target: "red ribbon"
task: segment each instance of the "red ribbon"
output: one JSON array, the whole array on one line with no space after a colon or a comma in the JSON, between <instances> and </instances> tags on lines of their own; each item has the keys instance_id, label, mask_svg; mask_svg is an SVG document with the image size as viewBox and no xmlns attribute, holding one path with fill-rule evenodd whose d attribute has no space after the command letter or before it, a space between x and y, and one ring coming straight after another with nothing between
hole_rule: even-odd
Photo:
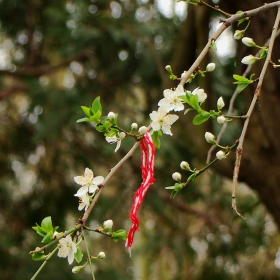
<instances>
[{"instance_id":1,"label":"red ribbon","mask_svg":"<svg viewBox=\"0 0 280 280\"><path fill-rule=\"evenodd\" d=\"M137 216L138 211L149 188L155 180L154 175L154 166L155 148L150 135L148 131L144 136L140 144L141 149L142 153L141 157L142 165L141 163L142 173L142 182L139 188L136 192L134 196L133 203L130 213L130 218L132 225L128 233L125 246L131 255L131 249L133 242L135 233L138 229L139 225L139 220Z\"/></svg>"}]
</instances>

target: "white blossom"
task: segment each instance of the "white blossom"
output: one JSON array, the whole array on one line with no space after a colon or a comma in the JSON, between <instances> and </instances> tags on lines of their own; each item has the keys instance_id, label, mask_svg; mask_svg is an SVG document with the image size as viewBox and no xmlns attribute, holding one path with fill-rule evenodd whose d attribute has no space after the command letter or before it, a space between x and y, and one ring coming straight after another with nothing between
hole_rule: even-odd
<instances>
[{"instance_id":1,"label":"white blossom","mask_svg":"<svg viewBox=\"0 0 280 280\"><path fill-rule=\"evenodd\" d=\"M131 126L131 130L136 130L138 128L138 124L136 123L132 123Z\"/></svg>"},{"instance_id":2,"label":"white blossom","mask_svg":"<svg viewBox=\"0 0 280 280\"><path fill-rule=\"evenodd\" d=\"M145 126L141 126L138 131L139 133L139 134L143 135L146 134L147 130L147 127Z\"/></svg>"},{"instance_id":3,"label":"white blossom","mask_svg":"<svg viewBox=\"0 0 280 280\"><path fill-rule=\"evenodd\" d=\"M115 118L115 113L111 112L109 112L107 116L110 121L113 121Z\"/></svg>"},{"instance_id":4,"label":"white blossom","mask_svg":"<svg viewBox=\"0 0 280 280\"><path fill-rule=\"evenodd\" d=\"M216 154L216 156L219 160L223 160L221 159L226 158L226 156L224 152L220 150L220 152L219 150Z\"/></svg>"},{"instance_id":5,"label":"white blossom","mask_svg":"<svg viewBox=\"0 0 280 280\"><path fill-rule=\"evenodd\" d=\"M218 117L217 116L217 121L219 124L223 124L226 123L227 119L222 115Z\"/></svg>"},{"instance_id":6,"label":"white blossom","mask_svg":"<svg viewBox=\"0 0 280 280\"><path fill-rule=\"evenodd\" d=\"M242 43L249 47L253 47L256 46L256 45L252 38L247 37L243 37L245 38L242 38Z\"/></svg>"},{"instance_id":7,"label":"white blossom","mask_svg":"<svg viewBox=\"0 0 280 280\"><path fill-rule=\"evenodd\" d=\"M79 205L78 210L80 211L84 209L85 207L85 211L87 210L90 204L90 202L89 197L87 191L86 193L82 193L86 189L84 189L81 188L78 192L73 196L77 196L79 199ZM79 191L81 192L79 194L79 192ZM82 191L81 191L80 190L82 189Z\"/></svg>"},{"instance_id":8,"label":"white blossom","mask_svg":"<svg viewBox=\"0 0 280 280\"><path fill-rule=\"evenodd\" d=\"M249 56L245 56L241 61L241 63L248 65L251 65L255 63L258 59L258 58L252 55L247 55Z\"/></svg>"},{"instance_id":9,"label":"white blossom","mask_svg":"<svg viewBox=\"0 0 280 280\"><path fill-rule=\"evenodd\" d=\"M207 73L208 72L210 72L214 71L216 65L214 64L216 63L209 63L206 68Z\"/></svg>"},{"instance_id":10,"label":"white blossom","mask_svg":"<svg viewBox=\"0 0 280 280\"><path fill-rule=\"evenodd\" d=\"M199 87L195 89L194 89L191 94L193 95L197 95L198 97L198 102L202 102L205 101L206 97L207 99L207 95L202 88L201 90Z\"/></svg>"},{"instance_id":11,"label":"white blossom","mask_svg":"<svg viewBox=\"0 0 280 280\"><path fill-rule=\"evenodd\" d=\"M211 144L215 143L215 137L212 133L208 132L205 133L205 138L208 143L213 143Z\"/></svg>"},{"instance_id":12,"label":"white blossom","mask_svg":"<svg viewBox=\"0 0 280 280\"><path fill-rule=\"evenodd\" d=\"M120 147L121 146L121 142L126 136L127 135L123 132L120 132L119 135L119 137L118 137L115 135L111 137L108 137L108 136L105 138L107 142L111 144L116 143L117 143L115 150L116 153L117 151Z\"/></svg>"},{"instance_id":13,"label":"white blossom","mask_svg":"<svg viewBox=\"0 0 280 280\"><path fill-rule=\"evenodd\" d=\"M172 179L176 181L181 181L181 174L178 172L174 172L172 175Z\"/></svg>"},{"instance_id":14,"label":"white blossom","mask_svg":"<svg viewBox=\"0 0 280 280\"><path fill-rule=\"evenodd\" d=\"M171 129L171 125L179 118L177 115L167 114L167 108L166 110L165 106L162 106L160 107L159 107L158 111L154 111L151 113L149 115L152 121L151 126L154 131L158 131L158 130L162 129L163 133L167 134L172 136Z\"/></svg>"},{"instance_id":15,"label":"white blossom","mask_svg":"<svg viewBox=\"0 0 280 280\"><path fill-rule=\"evenodd\" d=\"M58 257L64 258L68 257L68 263L71 265L74 259L74 255L77 251L77 249L76 245L72 240L71 236L69 235L68 234L65 238L61 238L59 241L59 246Z\"/></svg>"},{"instance_id":16,"label":"white blossom","mask_svg":"<svg viewBox=\"0 0 280 280\"><path fill-rule=\"evenodd\" d=\"M82 197L88 192L91 193L94 193L97 189L99 184L100 185L104 181L104 177L102 176L98 176L94 177L92 170L88 168L86 168L83 176L76 176L74 177L74 181L78 184L82 186L78 191L75 196Z\"/></svg>"},{"instance_id":17,"label":"white blossom","mask_svg":"<svg viewBox=\"0 0 280 280\"><path fill-rule=\"evenodd\" d=\"M217 101L217 106L218 110L222 109L225 105L224 101L222 97L220 97Z\"/></svg>"},{"instance_id":18,"label":"white blossom","mask_svg":"<svg viewBox=\"0 0 280 280\"><path fill-rule=\"evenodd\" d=\"M159 101L158 104L160 106L164 106L167 110L168 112L172 110L176 111L180 111L184 109L183 100L178 96L182 96L185 95L184 89L182 85L178 85L174 92L172 89L167 89L163 91L164 98Z\"/></svg>"},{"instance_id":19,"label":"white blossom","mask_svg":"<svg viewBox=\"0 0 280 280\"><path fill-rule=\"evenodd\" d=\"M103 222L103 229L108 230L112 229L113 225L113 221L111 220L107 220Z\"/></svg>"},{"instance_id":20,"label":"white blossom","mask_svg":"<svg viewBox=\"0 0 280 280\"><path fill-rule=\"evenodd\" d=\"M180 164L181 169L189 171L190 170L190 166L188 162L184 161L183 160Z\"/></svg>"},{"instance_id":21,"label":"white blossom","mask_svg":"<svg viewBox=\"0 0 280 280\"><path fill-rule=\"evenodd\" d=\"M105 257L105 253L101 251L100 253L99 251L99 255L98 253L97 258L102 259L106 258Z\"/></svg>"}]
</instances>

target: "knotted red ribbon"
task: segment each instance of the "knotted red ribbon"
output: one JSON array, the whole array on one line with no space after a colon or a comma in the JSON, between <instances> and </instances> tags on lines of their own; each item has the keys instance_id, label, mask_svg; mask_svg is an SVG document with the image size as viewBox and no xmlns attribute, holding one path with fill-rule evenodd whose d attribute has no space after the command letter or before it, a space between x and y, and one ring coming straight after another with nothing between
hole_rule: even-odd
<instances>
[{"instance_id":1,"label":"knotted red ribbon","mask_svg":"<svg viewBox=\"0 0 280 280\"><path fill-rule=\"evenodd\" d=\"M139 220L137 216L138 211L149 188L155 180L154 175L154 166L155 148L150 135L147 131L140 143L141 151L142 151L141 158L142 164L141 162L142 174L142 182L139 188L136 192L134 196L133 203L130 213L130 218L132 225L128 233L125 246L131 254L131 249L133 242L135 233L139 226Z\"/></svg>"}]
</instances>

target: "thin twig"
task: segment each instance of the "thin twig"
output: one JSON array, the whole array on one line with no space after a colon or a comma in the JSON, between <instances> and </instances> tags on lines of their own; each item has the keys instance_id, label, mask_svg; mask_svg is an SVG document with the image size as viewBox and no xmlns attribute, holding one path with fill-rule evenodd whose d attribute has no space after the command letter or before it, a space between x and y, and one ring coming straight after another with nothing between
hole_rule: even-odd
<instances>
[{"instance_id":1,"label":"thin twig","mask_svg":"<svg viewBox=\"0 0 280 280\"><path fill-rule=\"evenodd\" d=\"M223 32L225 30L231 25L237 21L243 18L247 17L251 17L256 15L267 10L278 7L280 6L280 1L277 1L272 3L266 4L258 8L251 10L238 14L233 15L229 18L225 20L223 20L223 23L215 33L209 38L208 42L196 60L180 81L180 85L184 85L187 81L191 75L199 66L204 57L206 56L213 42L215 42L217 39Z\"/></svg>"},{"instance_id":2,"label":"thin twig","mask_svg":"<svg viewBox=\"0 0 280 280\"><path fill-rule=\"evenodd\" d=\"M269 43L267 56L262 69L258 82L258 84L254 93L253 99L246 115L247 117L244 123L244 125L239 140L239 144L236 151L236 160L233 174L232 197L232 208L236 213L238 216L243 217L238 211L236 205L235 193L239 174L241 161L243 150L243 144L247 130L251 115L258 99L259 99L263 82L264 76L266 72L268 66L270 62L271 56L276 35L279 24L280 18L280 7L278 7L278 11L276 19L274 24L272 33L271 38Z\"/></svg>"},{"instance_id":3,"label":"thin twig","mask_svg":"<svg viewBox=\"0 0 280 280\"><path fill-rule=\"evenodd\" d=\"M239 93L238 92L238 86L237 86L231 98L229 103L229 107L227 112L226 115L231 115L233 111L235 101ZM228 125L227 121L222 127L219 133L216 138L216 142L219 143ZM209 163L213 152L216 147L214 144L208 151L206 163ZM247 76L250 72L253 66L254 65L248 65L245 71L243 72L242 77L247 77ZM262 50L261 48L254 56L257 57L259 56ZM267 46L269 44L270 38L269 38L264 45L265 46ZM280 29L278 29L276 36L277 38L280 34Z\"/></svg>"}]
</instances>

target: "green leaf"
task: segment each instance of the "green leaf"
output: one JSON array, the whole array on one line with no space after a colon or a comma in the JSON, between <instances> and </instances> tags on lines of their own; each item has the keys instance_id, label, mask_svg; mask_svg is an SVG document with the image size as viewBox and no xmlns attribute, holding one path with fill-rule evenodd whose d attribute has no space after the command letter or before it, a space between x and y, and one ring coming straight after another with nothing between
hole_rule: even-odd
<instances>
[{"instance_id":1,"label":"green leaf","mask_svg":"<svg viewBox=\"0 0 280 280\"><path fill-rule=\"evenodd\" d=\"M93 122L97 123L98 122L99 122L102 112L101 111L97 111L94 115L90 117L90 121Z\"/></svg>"},{"instance_id":2,"label":"green leaf","mask_svg":"<svg viewBox=\"0 0 280 280\"><path fill-rule=\"evenodd\" d=\"M217 112L213 110L210 110L210 116L213 118L217 118L220 114Z\"/></svg>"},{"instance_id":3,"label":"green leaf","mask_svg":"<svg viewBox=\"0 0 280 280\"><path fill-rule=\"evenodd\" d=\"M266 57L268 52L268 48L267 50L266 48L262 50L260 56L259 56L261 59Z\"/></svg>"},{"instance_id":4,"label":"green leaf","mask_svg":"<svg viewBox=\"0 0 280 280\"><path fill-rule=\"evenodd\" d=\"M244 82L248 82L249 80L245 77L239 75L233 74L233 77L234 79L243 83ZM234 82L235 85L237 82Z\"/></svg>"},{"instance_id":5,"label":"green leaf","mask_svg":"<svg viewBox=\"0 0 280 280\"><path fill-rule=\"evenodd\" d=\"M52 240L53 232L54 231L51 231L47 233L44 237L41 242L44 243L50 243L53 239Z\"/></svg>"},{"instance_id":6,"label":"green leaf","mask_svg":"<svg viewBox=\"0 0 280 280\"><path fill-rule=\"evenodd\" d=\"M160 136L162 135L161 131L154 131L152 135L151 134L153 142L153 143L157 149L160 149L161 144L160 140Z\"/></svg>"},{"instance_id":7,"label":"green leaf","mask_svg":"<svg viewBox=\"0 0 280 280\"><path fill-rule=\"evenodd\" d=\"M202 110L201 109L198 101L198 96L196 95L192 95L190 98L190 100L189 105L198 111Z\"/></svg>"},{"instance_id":8,"label":"green leaf","mask_svg":"<svg viewBox=\"0 0 280 280\"><path fill-rule=\"evenodd\" d=\"M120 229L112 233L112 238L114 242L118 242L120 239L125 240L126 240L126 230L122 229Z\"/></svg>"},{"instance_id":9,"label":"green leaf","mask_svg":"<svg viewBox=\"0 0 280 280\"><path fill-rule=\"evenodd\" d=\"M81 262L83 258L83 254L81 250L78 248L77 247L77 251L74 255L74 257L78 264L79 263Z\"/></svg>"},{"instance_id":10,"label":"green leaf","mask_svg":"<svg viewBox=\"0 0 280 280\"><path fill-rule=\"evenodd\" d=\"M96 126L96 130L99 132L106 132L106 128L101 124L99 124Z\"/></svg>"},{"instance_id":11,"label":"green leaf","mask_svg":"<svg viewBox=\"0 0 280 280\"><path fill-rule=\"evenodd\" d=\"M46 234L46 232L41 228L42 227L37 224L38 225L31 228L34 229L40 236L44 237Z\"/></svg>"},{"instance_id":12,"label":"green leaf","mask_svg":"<svg viewBox=\"0 0 280 280\"><path fill-rule=\"evenodd\" d=\"M202 111L194 117L193 122L194 125L198 125L203 123L207 121L210 117L210 113L205 111Z\"/></svg>"},{"instance_id":13,"label":"green leaf","mask_svg":"<svg viewBox=\"0 0 280 280\"><path fill-rule=\"evenodd\" d=\"M45 253L42 251L39 252L34 254L32 254L32 259L35 261L43 261L45 260L47 256L43 254ZM36 246L36 250L41 248L37 247Z\"/></svg>"},{"instance_id":14,"label":"green leaf","mask_svg":"<svg viewBox=\"0 0 280 280\"><path fill-rule=\"evenodd\" d=\"M249 84L248 83L246 84L240 84L237 89L238 94L239 93L245 89Z\"/></svg>"},{"instance_id":15,"label":"green leaf","mask_svg":"<svg viewBox=\"0 0 280 280\"><path fill-rule=\"evenodd\" d=\"M102 106L100 102L100 98L99 96L93 101L92 106L91 108L94 114L95 114L99 111L100 111L102 115Z\"/></svg>"},{"instance_id":16,"label":"green leaf","mask_svg":"<svg viewBox=\"0 0 280 280\"><path fill-rule=\"evenodd\" d=\"M89 108L85 106L81 106L81 108L85 114L86 115L89 117L90 117L90 110L91 112L90 108Z\"/></svg>"},{"instance_id":17,"label":"green leaf","mask_svg":"<svg viewBox=\"0 0 280 280\"><path fill-rule=\"evenodd\" d=\"M79 119L76 121L77 123L84 122L90 122L90 119L88 118L83 118Z\"/></svg>"},{"instance_id":18,"label":"green leaf","mask_svg":"<svg viewBox=\"0 0 280 280\"><path fill-rule=\"evenodd\" d=\"M189 108L184 111L184 115L188 113L190 111L195 110L193 108Z\"/></svg>"},{"instance_id":19,"label":"green leaf","mask_svg":"<svg viewBox=\"0 0 280 280\"><path fill-rule=\"evenodd\" d=\"M52 223L51 216L49 216L45 218L42 221L41 226L44 231L45 229L45 232L51 232L49 231L53 232L53 228Z\"/></svg>"}]
</instances>

